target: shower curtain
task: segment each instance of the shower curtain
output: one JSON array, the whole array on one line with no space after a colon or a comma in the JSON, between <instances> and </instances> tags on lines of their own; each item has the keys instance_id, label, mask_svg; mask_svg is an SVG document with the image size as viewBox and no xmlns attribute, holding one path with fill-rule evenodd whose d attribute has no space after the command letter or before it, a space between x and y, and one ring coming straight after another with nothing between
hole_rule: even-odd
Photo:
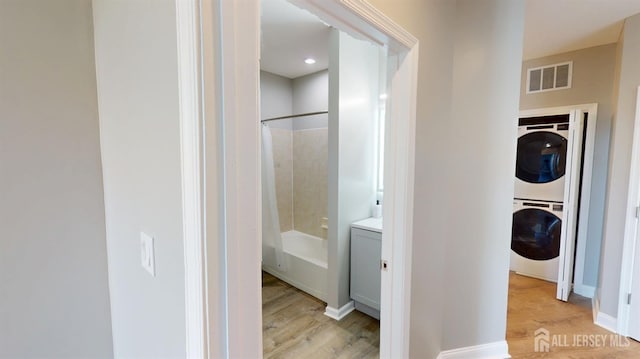
<instances>
[{"instance_id":1,"label":"shower curtain","mask_svg":"<svg viewBox=\"0 0 640 359\"><path fill-rule=\"evenodd\" d=\"M286 265L284 257L281 232L280 228L276 194L275 173L272 138L269 126L263 123L262 126L262 174L263 226L263 247L268 240L272 243L275 250L275 255L277 268L281 271L286 271Z\"/></svg>"}]
</instances>

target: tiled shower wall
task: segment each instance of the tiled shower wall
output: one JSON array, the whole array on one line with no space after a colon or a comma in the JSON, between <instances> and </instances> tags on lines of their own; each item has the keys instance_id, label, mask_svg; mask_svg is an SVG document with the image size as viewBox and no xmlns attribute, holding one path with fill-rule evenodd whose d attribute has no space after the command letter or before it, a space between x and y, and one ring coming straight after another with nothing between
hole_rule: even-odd
<instances>
[{"instance_id":1,"label":"tiled shower wall","mask_svg":"<svg viewBox=\"0 0 640 359\"><path fill-rule=\"evenodd\" d=\"M328 132L327 128L293 131L293 200L294 228L298 231L326 239L326 229L321 228L321 220L328 215L327 171L328 149Z\"/></svg>"},{"instance_id":2,"label":"tiled shower wall","mask_svg":"<svg viewBox=\"0 0 640 359\"><path fill-rule=\"evenodd\" d=\"M321 227L322 218L327 216L327 203L328 199L327 188L328 132L327 128L308 129L292 131L288 129L272 128L276 185L276 192L280 221L281 231L284 232L292 229L322 238L326 238L326 230Z\"/></svg>"},{"instance_id":3,"label":"tiled shower wall","mask_svg":"<svg viewBox=\"0 0 640 359\"><path fill-rule=\"evenodd\" d=\"M279 218L281 232L289 231L293 229L293 183L292 136L292 131L288 129L275 128L271 128L274 158L274 170L276 186L276 195Z\"/></svg>"}]
</instances>

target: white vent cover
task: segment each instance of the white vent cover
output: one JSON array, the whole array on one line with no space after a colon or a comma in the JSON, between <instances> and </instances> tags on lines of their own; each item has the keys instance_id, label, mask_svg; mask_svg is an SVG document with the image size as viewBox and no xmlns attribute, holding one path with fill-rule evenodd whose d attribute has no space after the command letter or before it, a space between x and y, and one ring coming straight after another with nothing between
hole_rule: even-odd
<instances>
[{"instance_id":1,"label":"white vent cover","mask_svg":"<svg viewBox=\"0 0 640 359\"><path fill-rule=\"evenodd\" d=\"M571 88L572 68L572 61L534 68L527 69L527 94L548 91Z\"/></svg>"}]
</instances>

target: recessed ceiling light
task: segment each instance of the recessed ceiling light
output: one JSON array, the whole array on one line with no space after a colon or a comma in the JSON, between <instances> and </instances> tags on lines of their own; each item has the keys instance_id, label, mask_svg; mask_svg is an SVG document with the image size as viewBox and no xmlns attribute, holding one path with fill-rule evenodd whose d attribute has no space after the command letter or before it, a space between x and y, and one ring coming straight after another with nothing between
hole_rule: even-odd
<instances>
[{"instance_id":1,"label":"recessed ceiling light","mask_svg":"<svg viewBox=\"0 0 640 359\"><path fill-rule=\"evenodd\" d=\"M307 64L315 64L316 62L316 60L312 58L307 58L303 61Z\"/></svg>"}]
</instances>

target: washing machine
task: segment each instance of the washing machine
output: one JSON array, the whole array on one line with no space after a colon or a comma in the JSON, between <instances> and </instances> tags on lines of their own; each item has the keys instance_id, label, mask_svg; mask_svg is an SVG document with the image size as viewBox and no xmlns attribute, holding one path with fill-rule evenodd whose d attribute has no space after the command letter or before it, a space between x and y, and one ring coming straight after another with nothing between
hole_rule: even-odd
<instances>
[{"instance_id":1,"label":"washing machine","mask_svg":"<svg viewBox=\"0 0 640 359\"><path fill-rule=\"evenodd\" d=\"M562 115L523 118L519 119L515 180L515 198L558 202L564 201L565 173L566 169L569 126L569 114Z\"/></svg>"},{"instance_id":2,"label":"washing machine","mask_svg":"<svg viewBox=\"0 0 640 359\"><path fill-rule=\"evenodd\" d=\"M553 282L557 282L561 237L561 231L563 216L563 203L514 199L510 265L510 269L520 274Z\"/></svg>"}]
</instances>

